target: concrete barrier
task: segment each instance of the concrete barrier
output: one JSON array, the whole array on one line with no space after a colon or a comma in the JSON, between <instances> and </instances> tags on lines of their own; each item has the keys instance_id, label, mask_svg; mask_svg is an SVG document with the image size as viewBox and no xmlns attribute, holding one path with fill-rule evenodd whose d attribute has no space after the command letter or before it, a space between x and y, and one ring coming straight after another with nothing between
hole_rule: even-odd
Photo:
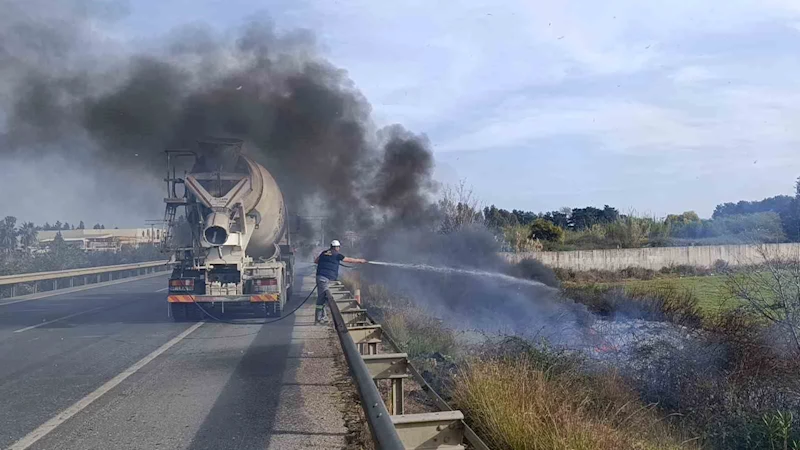
<instances>
[{"instance_id":1,"label":"concrete barrier","mask_svg":"<svg viewBox=\"0 0 800 450\"><path fill-rule=\"evenodd\" d=\"M758 263L762 259L758 248L763 248L769 256L800 259L800 243L784 243L782 244L747 245L730 245L625 249L616 249L552 252L502 253L508 261L515 263L524 259L533 258L550 267L576 270L580 271L593 269L614 271L632 267L640 267L655 270L676 265L711 267L719 259L733 265Z\"/></svg>"}]
</instances>

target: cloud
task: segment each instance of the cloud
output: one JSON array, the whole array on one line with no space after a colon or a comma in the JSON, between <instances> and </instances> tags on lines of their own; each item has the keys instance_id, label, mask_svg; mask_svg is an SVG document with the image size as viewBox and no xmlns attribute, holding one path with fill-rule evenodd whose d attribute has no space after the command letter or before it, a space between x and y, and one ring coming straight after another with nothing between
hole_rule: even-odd
<instances>
[{"instance_id":1,"label":"cloud","mask_svg":"<svg viewBox=\"0 0 800 450\"><path fill-rule=\"evenodd\" d=\"M675 71L671 76L675 83L679 85L693 85L718 79L717 75L708 69L703 67L690 65L688 66L682 67Z\"/></svg>"}]
</instances>

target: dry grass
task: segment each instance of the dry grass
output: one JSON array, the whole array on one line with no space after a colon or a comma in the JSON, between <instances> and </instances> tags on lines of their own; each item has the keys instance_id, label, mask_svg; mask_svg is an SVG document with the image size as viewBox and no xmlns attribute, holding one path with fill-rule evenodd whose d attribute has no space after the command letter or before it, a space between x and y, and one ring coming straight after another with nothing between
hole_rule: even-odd
<instances>
[{"instance_id":1,"label":"dry grass","mask_svg":"<svg viewBox=\"0 0 800 450\"><path fill-rule=\"evenodd\" d=\"M471 362L456 380L453 397L457 404L490 447L495 449L548 450L676 449L695 448L691 443L681 443L653 407L643 405L634 391L627 388L617 376L609 374L587 376L571 371L550 371L525 358L509 359L479 360Z\"/></svg>"},{"instance_id":2,"label":"dry grass","mask_svg":"<svg viewBox=\"0 0 800 450\"><path fill-rule=\"evenodd\" d=\"M343 281L348 288L353 289L357 286L361 289L362 303L400 347L400 351L407 352L412 359L438 353L450 355L456 352L456 340L453 331L427 311L416 306L410 300L399 295L390 293L386 287L380 284L352 280L346 277Z\"/></svg>"}]
</instances>

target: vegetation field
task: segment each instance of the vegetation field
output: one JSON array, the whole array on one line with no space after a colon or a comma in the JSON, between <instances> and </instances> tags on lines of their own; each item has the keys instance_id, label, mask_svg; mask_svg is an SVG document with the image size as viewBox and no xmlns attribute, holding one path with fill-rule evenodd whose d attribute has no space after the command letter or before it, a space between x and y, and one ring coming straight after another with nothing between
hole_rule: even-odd
<instances>
[{"instance_id":1,"label":"vegetation field","mask_svg":"<svg viewBox=\"0 0 800 450\"><path fill-rule=\"evenodd\" d=\"M705 315L715 315L721 312L728 311L742 305L742 301L731 296L726 289L726 277L722 275L713 275L709 276L657 278L650 280L631 280L620 283L628 294L644 291L671 289L687 290L693 293L698 300L698 306Z\"/></svg>"}]
</instances>

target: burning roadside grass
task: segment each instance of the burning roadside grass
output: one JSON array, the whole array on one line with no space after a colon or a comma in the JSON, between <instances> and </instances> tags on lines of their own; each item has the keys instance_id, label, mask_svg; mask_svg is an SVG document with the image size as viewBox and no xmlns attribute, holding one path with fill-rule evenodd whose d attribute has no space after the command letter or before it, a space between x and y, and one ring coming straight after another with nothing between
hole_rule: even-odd
<instances>
[{"instance_id":1,"label":"burning roadside grass","mask_svg":"<svg viewBox=\"0 0 800 450\"><path fill-rule=\"evenodd\" d=\"M494 448L709 448L722 449L789 448L800 441L800 431L792 418L800 416L800 385L797 374L798 362L775 354L767 344L768 330L746 317L732 314L709 320L702 319L696 311L696 300L690 292L664 290L626 295L620 291L607 291L568 299L586 306L591 315L565 330L570 339L555 346L534 330L509 337L480 330L457 329L431 316L429 309L380 285L361 283L363 300L391 335L400 335L412 358L432 384L466 413L472 424ZM565 298L575 292L562 291Z\"/></svg>"}]
</instances>

